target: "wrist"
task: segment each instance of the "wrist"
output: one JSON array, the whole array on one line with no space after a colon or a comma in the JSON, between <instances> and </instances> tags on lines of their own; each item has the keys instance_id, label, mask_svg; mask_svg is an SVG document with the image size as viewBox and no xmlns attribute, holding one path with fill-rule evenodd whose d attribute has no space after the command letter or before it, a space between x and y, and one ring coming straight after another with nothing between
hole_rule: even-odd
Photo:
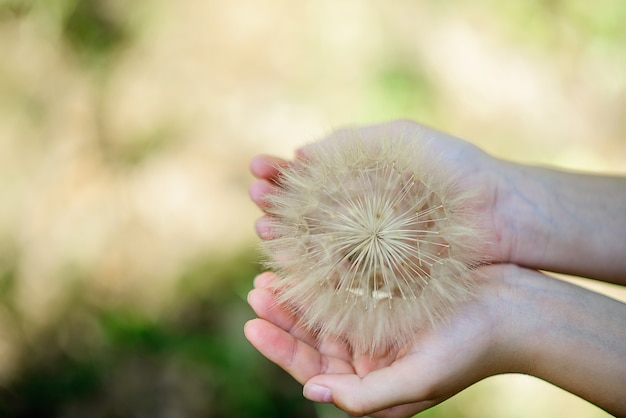
<instances>
[{"instance_id":1,"label":"wrist","mask_svg":"<svg viewBox=\"0 0 626 418\"><path fill-rule=\"evenodd\" d=\"M619 410L620 415L626 413L626 404L623 400L623 388L626 383L626 349L623 344L626 339L626 305L618 301L541 273L515 266L489 266L492 270L498 295L496 304L498 319L494 329L494 341L495 351L500 356L499 373L523 373L542 379L614 413Z\"/></svg>"},{"instance_id":2,"label":"wrist","mask_svg":"<svg viewBox=\"0 0 626 418\"><path fill-rule=\"evenodd\" d=\"M486 354L491 360L492 369L490 374L517 373L530 374L532 363L528 354L529 347L527 345L529 336L533 333L532 329L536 320L534 316L536 312L529 302L529 295L527 290L526 273L535 273L511 264L494 264L482 268L482 274L489 282L484 291L484 301L489 319L489 333Z\"/></svg>"},{"instance_id":3,"label":"wrist","mask_svg":"<svg viewBox=\"0 0 626 418\"><path fill-rule=\"evenodd\" d=\"M550 212L552 197L541 180L536 168L497 159L496 166L497 173L496 194L493 217L500 255L499 262L512 263L533 268L542 268L539 260L545 255L550 237L551 223L551 216Z\"/></svg>"},{"instance_id":4,"label":"wrist","mask_svg":"<svg viewBox=\"0 0 626 418\"><path fill-rule=\"evenodd\" d=\"M626 204L626 179L573 173L496 160L496 187L493 216L499 254L498 261L507 262L534 269L559 272L619 283L625 283L626 260L623 256L626 246L623 236L626 231L626 219L623 215L623 209Z\"/></svg>"}]
</instances>

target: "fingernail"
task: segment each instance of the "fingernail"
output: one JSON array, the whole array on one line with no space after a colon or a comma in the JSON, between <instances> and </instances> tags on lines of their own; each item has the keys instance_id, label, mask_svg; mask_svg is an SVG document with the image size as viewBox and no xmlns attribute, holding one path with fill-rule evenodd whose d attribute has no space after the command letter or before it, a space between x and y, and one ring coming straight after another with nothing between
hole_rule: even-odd
<instances>
[{"instance_id":1,"label":"fingernail","mask_svg":"<svg viewBox=\"0 0 626 418\"><path fill-rule=\"evenodd\" d=\"M326 403L333 403L332 394L330 389L324 386L314 384L304 385L303 393L304 397L310 400L315 402Z\"/></svg>"},{"instance_id":2,"label":"fingernail","mask_svg":"<svg viewBox=\"0 0 626 418\"><path fill-rule=\"evenodd\" d=\"M260 218L256 221L255 228L258 236L263 239L266 240L273 238L272 231L272 225L268 218L264 216Z\"/></svg>"},{"instance_id":3,"label":"fingernail","mask_svg":"<svg viewBox=\"0 0 626 418\"><path fill-rule=\"evenodd\" d=\"M305 146L298 148L295 152L297 158L304 159L306 159L310 157L310 151L308 148L308 146Z\"/></svg>"},{"instance_id":4,"label":"fingernail","mask_svg":"<svg viewBox=\"0 0 626 418\"><path fill-rule=\"evenodd\" d=\"M272 281L275 276L274 273L270 272L263 272L256 276L253 281L253 284L255 288L266 288L270 286Z\"/></svg>"}]
</instances>

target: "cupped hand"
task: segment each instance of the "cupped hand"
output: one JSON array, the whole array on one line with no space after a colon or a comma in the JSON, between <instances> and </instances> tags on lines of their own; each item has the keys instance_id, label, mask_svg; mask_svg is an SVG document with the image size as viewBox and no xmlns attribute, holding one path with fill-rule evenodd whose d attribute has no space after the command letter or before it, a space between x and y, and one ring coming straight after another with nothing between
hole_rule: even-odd
<instances>
[{"instance_id":1,"label":"cupped hand","mask_svg":"<svg viewBox=\"0 0 626 418\"><path fill-rule=\"evenodd\" d=\"M353 416L394 417L408 417L436 405L485 377L511 370L510 358L514 356L502 330L506 330L509 306L504 300L501 276L515 267L496 265L483 267L479 280L479 289L475 298L460 306L450 321L435 329L425 329L416 336L413 343L396 351L373 357L369 355L354 355L348 346L337 340L321 341L298 325L297 318L286 308L279 305L270 285L275 278L274 273L264 273L257 277L254 289L249 293L248 301L259 317L248 322L245 327L245 336L262 354L285 370L304 386L304 396L316 402L333 403Z\"/></svg>"},{"instance_id":2,"label":"cupped hand","mask_svg":"<svg viewBox=\"0 0 626 418\"><path fill-rule=\"evenodd\" d=\"M348 128L336 131L320 142L331 141L342 141L357 135L365 142L384 141L386 137L399 136L408 141L423 141L426 145L426 151L450 173L456 177L461 191L472 191L475 196L468 209L476 215L485 238L480 249L485 259L492 262L509 262L515 242L512 225L507 222L503 222L499 214L503 211L499 199L507 185L504 181L503 171L505 166L475 146L463 140L434 130L411 121L397 121L384 124L358 128ZM263 210L268 210L267 195L279 191L279 169L288 165L289 161L269 156L258 156L251 161L251 170L257 179L250 187L250 197ZM257 223L257 232L262 239L272 239L272 234L266 214ZM298 150L296 158L307 158L308 150L320 143L314 143Z\"/></svg>"}]
</instances>

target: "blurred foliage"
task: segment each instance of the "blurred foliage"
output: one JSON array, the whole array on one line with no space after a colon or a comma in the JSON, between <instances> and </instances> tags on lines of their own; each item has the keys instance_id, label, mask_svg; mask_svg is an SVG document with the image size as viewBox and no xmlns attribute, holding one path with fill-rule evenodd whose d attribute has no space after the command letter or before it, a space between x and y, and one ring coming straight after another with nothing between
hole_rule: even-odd
<instances>
[{"instance_id":1,"label":"blurred foliage","mask_svg":"<svg viewBox=\"0 0 626 418\"><path fill-rule=\"evenodd\" d=\"M252 318L253 314L241 296L241 290L250 286L251 279L258 270L252 252L229 260L213 260L200 262L181 282L181 299L173 314L159 318L151 318L128 307L106 309L87 304L88 298L79 296L53 326L27 343L23 357L25 362L19 374L0 389L0 416L9 417L315 417L313 406L302 398L300 387L286 374L268 363L244 340L242 329L245 320ZM205 283L217 275L220 285L208 288Z\"/></svg>"},{"instance_id":2,"label":"blurred foliage","mask_svg":"<svg viewBox=\"0 0 626 418\"><path fill-rule=\"evenodd\" d=\"M109 142L103 141L102 146L102 150L109 162L120 168L136 167L151 157L160 153L165 152L171 147L175 134L175 128L171 128L160 126L153 130L141 135L121 143L113 144Z\"/></svg>"},{"instance_id":3,"label":"blurred foliage","mask_svg":"<svg viewBox=\"0 0 626 418\"><path fill-rule=\"evenodd\" d=\"M555 47L553 40L564 34L566 30L579 32L586 39L600 39L611 44L615 44L626 40L626 29L623 23L626 16L626 9L622 0L603 0L591 3L583 0L566 1L558 0L543 1L537 0L519 2L496 2L508 21L518 23L514 25L506 25L512 30L527 38L535 41L544 48L551 48Z\"/></svg>"},{"instance_id":4,"label":"blurred foliage","mask_svg":"<svg viewBox=\"0 0 626 418\"><path fill-rule=\"evenodd\" d=\"M391 59L376 72L376 77L371 82L371 93L369 110L372 118L379 117L383 115L390 119L406 115L419 114L425 119L434 119L438 111L437 107L436 94L433 88L433 84L427 72L420 68L418 63Z\"/></svg>"},{"instance_id":5,"label":"blurred foliage","mask_svg":"<svg viewBox=\"0 0 626 418\"><path fill-rule=\"evenodd\" d=\"M107 58L131 40L132 34L131 28L126 22L128 7L124 10L120 10L119 3L113 0L49 0L45 1L27 0L2 0L0 4L0 16L7 19L24 17L30 14L39 14L50 24L60 26L62 36L70 47L88 64L104 64Z\"/></svg>"},{"instance_id":6,"label":"blurred foliage","mask_svg":"<svg viewBox=\"0 0 626 418\"><path fill-rule=\"evenodd\" d=\"M125 43L130 35L126 27L119 17L112 13L105 7L108 2L100 0L76 0L63 24L63 34L76 51L88 59L93 59L97 61L104 59Z\"/></svg>"},{"instance_id":7,"label":"blurred foliage","mask_svg":"<svg viewBox=\"0 0 626 418\"><path fill-rule=\"evenodd\" d=\"M21 17L25 16L32 11L35 4L35 0L0 0L0 16L7 19L15 17Z\"/></svg>"}]
</instances>

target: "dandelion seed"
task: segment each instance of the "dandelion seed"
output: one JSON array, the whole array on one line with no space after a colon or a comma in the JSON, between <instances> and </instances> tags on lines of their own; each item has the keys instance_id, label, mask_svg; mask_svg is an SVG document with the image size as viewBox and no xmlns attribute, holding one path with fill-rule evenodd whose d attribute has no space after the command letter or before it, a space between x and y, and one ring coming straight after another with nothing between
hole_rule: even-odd
<instances>
[{"instance_id":1,"label":"dandelion seed","mask_svg":"<svg viewBox=\"0 0 626 418\"><path fill-rule=\"evenodd\" d=\"M275 285L280 292L280 300L296 312L303 326L323 338L335 338L346 341L356 352L373 354L406 345L420 329L446 320L456 305L470 296L473 284L471 269L481 261L469 250L481 233L465 209L472 194L458 191L455 178L433 159L426 156L420 138L381 138L378 143L365 143L355 132L353 137L333 144L325 142L312 145L310 156L279 170L280 192L269 197L272 228L278 236L263 243L269 266L281 276Z\"/></svg>"}]
</instances>

